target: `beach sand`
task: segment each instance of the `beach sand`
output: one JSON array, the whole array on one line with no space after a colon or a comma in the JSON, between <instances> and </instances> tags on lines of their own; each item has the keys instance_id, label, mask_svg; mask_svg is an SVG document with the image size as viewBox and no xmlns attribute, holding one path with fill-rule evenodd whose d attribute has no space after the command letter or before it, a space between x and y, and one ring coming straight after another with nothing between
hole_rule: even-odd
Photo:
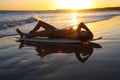
<instances>
[{"instance_id":1,"label":"beach sand","mask_svg":"<svg viewBox=\"0 0 120 80\"><path fill-rule=\"evenodd\" d=\"M88 46L82 46L79 44L43 44L27 43L25 44L27 45L20 49L19 48L20 43L16 42L16 38L13 36L6 37L0 38L0 80L119 80L120 78L119 76L120 74L120 32L120 16L116 16L118 17L111 18L110 20L106 20L87 24L89 27L93 32L96 38L101 36L104 38L103 39L96 41L95 41ZM82 58L81 58L77 55L82 55Z\"/></svg>"}]
</instances>

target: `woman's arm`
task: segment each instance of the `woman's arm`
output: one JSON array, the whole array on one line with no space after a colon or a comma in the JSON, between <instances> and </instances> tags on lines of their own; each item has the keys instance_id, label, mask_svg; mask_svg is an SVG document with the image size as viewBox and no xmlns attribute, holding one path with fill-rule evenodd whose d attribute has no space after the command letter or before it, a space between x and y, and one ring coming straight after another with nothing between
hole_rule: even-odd
<instances>
[{"instance_id":1,"label":"woman's arm","mask_svg":"<svg viewBox=\"0 0 120 80\"><path fill-rule=\"evenodd\" d=\"M93 34L82 21L78 26L77 30L78 32L81 31L81 28L85 29L88 33L89 37L88 35L89 38L93 38L94 35Z\"/></svg>"}]
</instances>

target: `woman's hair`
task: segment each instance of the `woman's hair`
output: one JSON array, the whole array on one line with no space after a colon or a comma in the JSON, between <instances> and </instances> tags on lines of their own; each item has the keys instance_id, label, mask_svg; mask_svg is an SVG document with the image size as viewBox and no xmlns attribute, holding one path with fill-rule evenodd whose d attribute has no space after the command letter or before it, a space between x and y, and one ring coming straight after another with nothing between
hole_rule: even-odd
<instances>
[{"instance_id":1,"label":"woman's hair","mask_svg":"<svg viewBox=\"0 0 120 80\"><path fill-rule=\"evenodd\" d=\"M87 41L88 39L88 32L83 30L84 31L80 31L79 36L80 40Z\"/></svg>"}]
</instances>

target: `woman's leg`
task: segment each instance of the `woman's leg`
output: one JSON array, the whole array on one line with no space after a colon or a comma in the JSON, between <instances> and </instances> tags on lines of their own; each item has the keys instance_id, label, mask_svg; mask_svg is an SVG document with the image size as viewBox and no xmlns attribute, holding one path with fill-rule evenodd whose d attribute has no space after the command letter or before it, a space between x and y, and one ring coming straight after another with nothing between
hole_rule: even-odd
<instances>
[{"instance_id":1,"label":"woman's leg","mask_svg":"<svg viewBox=\"0 0 120 80\"><path fill-rule=\"evenodd\" d=\"M26 34L28 33L24 33L22 32L18 29L16 29L17 33L22 37L20 38L27 37L34 37L38 36L45 37L51 37L51 33L53 32L50 31L46 31L46 30L38 32L30 33Z\"/></svg>"},{"instance_id":2,"label":"woman's leg","mask_svg":"<svg viewBox=\"0 0 120 80\"><path fill-rule=\"evenodd\" d=\"M42 21L39 21L38 23L31 32L35 32L41 27L42 27L46 30L52 31L56 29L58 29L53 26L49 24Z\"/></svg>"}]
</instances>

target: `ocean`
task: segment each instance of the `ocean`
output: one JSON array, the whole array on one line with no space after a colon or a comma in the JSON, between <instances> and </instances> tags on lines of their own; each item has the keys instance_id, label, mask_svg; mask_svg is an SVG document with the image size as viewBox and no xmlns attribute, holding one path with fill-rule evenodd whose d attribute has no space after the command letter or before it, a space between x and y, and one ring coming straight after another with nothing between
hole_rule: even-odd
<instances>
[{"instance_id":1,"label":"ocean","mask_svg":"<svg viewBox=\"0 0 120 80\"><path fill-rule=\"evenodd\" d=\"M113 10L107 11L108 10L105 10L101 11L92 11L76 12L65 12L49 11L0 11L0 37L8 36L12 35L16 35L16 28L20 28L21 29L25 32L29 32L37 23L39 21L35 18L40 18L40 20L44 21L56 27L62 29L60 28L65 28L78 25L81 22L88 23L100 21L105 20L107 20L116 16L119 16L120 14L120 10L116 10L112 11Z\"/></svg>"}]
</instances>

